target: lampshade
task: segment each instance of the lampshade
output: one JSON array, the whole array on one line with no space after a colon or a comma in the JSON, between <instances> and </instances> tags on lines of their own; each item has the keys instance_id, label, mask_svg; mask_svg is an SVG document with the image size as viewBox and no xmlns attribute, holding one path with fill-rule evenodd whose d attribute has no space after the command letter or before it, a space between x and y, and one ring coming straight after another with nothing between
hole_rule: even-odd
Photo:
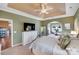
<instances>
[{"instance_id":1,"label":"lampshade","mask_svg":"<svg viewBox=\"0 0 79 59\"><path fill-rule=\"evenodd\" d=\"M76 31L71 31L71 34L78 34L78 32Z\"/></svg>"}]
</instances>

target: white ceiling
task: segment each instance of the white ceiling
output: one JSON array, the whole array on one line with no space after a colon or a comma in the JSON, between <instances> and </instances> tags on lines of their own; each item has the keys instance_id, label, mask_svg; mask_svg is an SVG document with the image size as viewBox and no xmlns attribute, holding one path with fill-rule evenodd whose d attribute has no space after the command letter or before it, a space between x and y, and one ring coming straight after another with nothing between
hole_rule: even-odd
<instances>
[{"instance_id":1,"label":"white ceiling","mask_svg":"<svg viewBox=\"0 0 79 59\"><path fill-rule=\"evenodd\" d=\"M43 21L46 20L48 20L58 18L71 16L74 16L76 12L79 7L79 3L67 3L65 4L66 8L66 14L64 15L51 17L44 19L40 18L30 14L26 13L23 12L15 9L13 9L7 6L9 4L5 3L0 3L0 10L6 11L12 13L20 15L31 18Z\"/></svg>"}]
</instances>

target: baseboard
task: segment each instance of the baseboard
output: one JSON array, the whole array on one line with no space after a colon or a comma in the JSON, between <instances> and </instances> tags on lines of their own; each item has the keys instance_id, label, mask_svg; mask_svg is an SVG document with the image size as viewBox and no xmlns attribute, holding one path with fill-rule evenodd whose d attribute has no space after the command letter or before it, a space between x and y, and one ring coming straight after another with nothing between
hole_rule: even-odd
<instances>
[{"instance_id":1,"label":"baseboard","mask_svg":"<svg viewBox=\"0 0 79 59\"><path fill-rule=\"evenodd\" d=\"M21 45L22 45L22 43L18 43L14 45L11 47L15 47Z\"/></svg>"}]
</instances>

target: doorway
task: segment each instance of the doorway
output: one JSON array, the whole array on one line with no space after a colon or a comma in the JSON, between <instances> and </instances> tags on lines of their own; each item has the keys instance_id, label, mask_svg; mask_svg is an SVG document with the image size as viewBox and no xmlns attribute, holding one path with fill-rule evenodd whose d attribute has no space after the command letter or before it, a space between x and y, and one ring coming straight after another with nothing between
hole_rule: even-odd
<instances>
[{"instance_id":1,"label":"doorway","mask_svg":"<svg viewBox=\"0 0 79 59\"><path fill-rule=\"evenodd\" d=\"M0 38L1 50L8 49L6 48L12 47L13 43L13 32L12 34L13 30L13 25L12 21L8 19L4 19L0 18Z\"/></svg>"}]
</instances>

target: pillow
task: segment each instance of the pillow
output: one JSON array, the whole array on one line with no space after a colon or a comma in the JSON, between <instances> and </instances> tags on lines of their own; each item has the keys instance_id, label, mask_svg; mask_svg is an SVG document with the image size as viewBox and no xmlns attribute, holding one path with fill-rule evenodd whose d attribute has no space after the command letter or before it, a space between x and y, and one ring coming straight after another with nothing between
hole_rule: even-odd
<instances>
[{"instance_id":1,"label":"pillow","mask_svg":"<svg viewBox=\"0 0 79 59\"><path fill-rule=\"evenodd\" d=\"M60 37L60 43L59 44L62 49L65 49L68 45L70 42L71 41L69 36L67 34L65 37L64 35L61 39Z\"/></svg>"},{"instance_id":2,"label":"pillow","mask_svg":"<svg viewBox=\"0 0 79 59\"><path fill-rule=\"evenodd\" d=\"M59 40L60 36L57 36L53 34L52 34L48 35L48 36L53 38L58 44L59 42Z\"/></svg>"}]
</instances>

